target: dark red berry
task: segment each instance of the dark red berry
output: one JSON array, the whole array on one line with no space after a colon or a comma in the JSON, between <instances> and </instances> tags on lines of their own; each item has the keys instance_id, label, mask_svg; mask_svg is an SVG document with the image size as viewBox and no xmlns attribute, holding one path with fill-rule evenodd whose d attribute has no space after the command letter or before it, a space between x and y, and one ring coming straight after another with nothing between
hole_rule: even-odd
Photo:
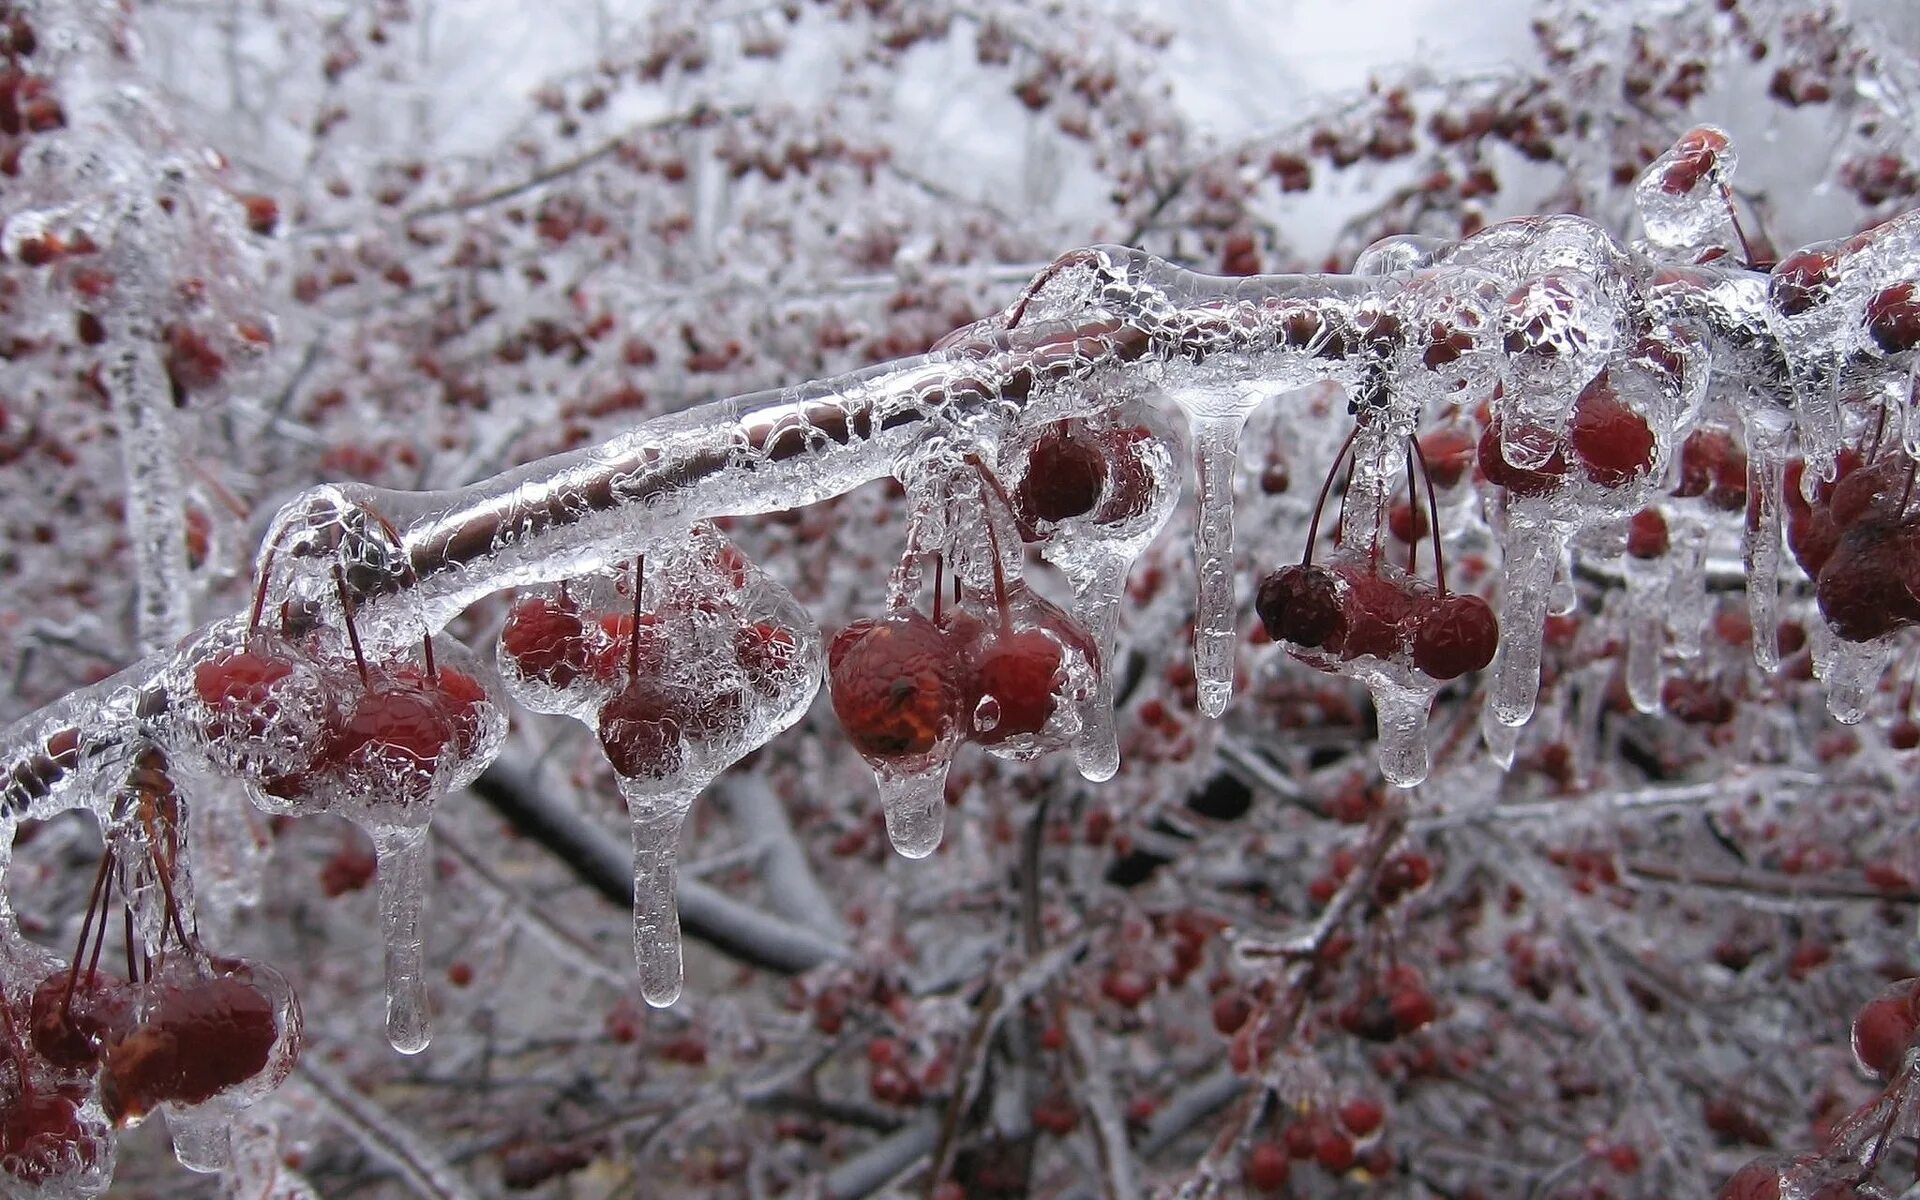
<instances>
[{"instance_id":1,"label":"dark red berry","mask_svg":"<svg viewBox=\"0 0 1920 1200\"><path fill-rule=\"evenodd\" d=\"M0 1115L0 1173L23 1184L36 1188L95 1165L105 1144L100 1132L84 1123L76 1098L58 1091L35 1091L13 1100Z\"/></svg>"},{"instance_id":2,"label":"dark red berry","mask_svg":"<svg viewBox=\"0 0 1920 1200\"><path fill-rule=\"evenodd\" d=\"M1800 315L1825 302L1830 298L1836 277L1835 260L1831 253L1803 250L1790 255L1774 267L1769 287L1770 299L1776 310L1789 317Z\"/></svg>"},{"instance_id":3,"label":"dark red berry","mask_svg":"<svg viewBox=\"0 0 1920 1200\"><path fill-rule=\"evenodd\" d=\"M632 779L666 779L679 772L685 760L680 737L693 707L684 692L649 677L634 678L602 707L598 715L598 733L604 752L618 775Z\"/></svg>"},{"instance_id":4,"label":"dark red berry","mask_svg":"<svg viewBox=\"0 0 1920 1200\"><path fill-rule=\"evenodd\" d=\"M1502 422L1496 417L1481 435L1478 447L1478 457L1481 469L1489 482L1517 496L1532 497L1548 495L1563 485L1568 467L1564 447L1556 446L1546 462L1537 468L1520 468L1510 463L1504 456Z\"/></svg>"},{"instance_id":5,"label":"dark red berry","mask_svg":"<svg viewBox=\"0 0 1920 1200\"><path fill-rule=\"evenodd\" d=\"M1297 564L1278 568L1260 582L1256 597L1256 612L1270 637L1309 649L1322 647L1340 639L1345 633L1346 621L1334 572L1321 566Z\"/></svg>"},{"instance_id":6,"label":"dark red berry","mask_svg":"<svg viewBox=\"0 0 1920 1200\"><path fill-rule=\"evenodd\" d=\"M1244 1171L1246 1185L1258 1191L1277 1194L1286 1186L1290 1173L1290 1162L1287 1154L1281 1146L1271 1141L1262 1141L1254 1144L1249 1151Z\"/></svg>"},{"instance_id":7,"label":"dark red berry","mask_svg":"<svg viewBox=\"0 0 1920 1200\"><path fill-rule=\"evenodd\" d=\"M36 989L30 1001L30 1035L35 1051L49 1064L63 1070L90 1069L97 1065L108 1044L125 1034L132 1024L134 996L126 982L102 973L81 971L77 977L65 969L52 972Z\"/></svg>"},{"instance_id":8,"label":"dark red berry","mask_svg":"<svg viewBox=\"0 0 1920 1200\"><path fill-rule=\"evenodd\" d=\"M1474 462L1475 441L1466 430L1458 428L1445 428L1423 435L1419 440L1420 455L1424 462L1428 476L1437 488L1449 488L1459 483L1466 475Z\"/></svg>"},{"instance_id":9,"label":"dark red berry","mask_svg":"<svg viewBox=\"0 0 1920 1200\"><path fill-rule=\"evenodd\" d=\"M1770 1155L1748 1163L1728 1178L1717 1194L1718 1200L1783 1200L1786 1194L1784 1175L1784 1165L1778 1156Z\"/></svg>"},{"instance_id":10,"label":"dark red berry","mask_svg":"<svg viewBox=\"0 0 1920 1200\"><path fill-rule=\"evenodd\" d=\"M1448 680L1469 672L1484 669L1491 661L1498 647L1499 628L1497 618L1486 601L1475 595L1451 594L1432 601L1419 618L1413 636L1413 659L1415 667L1435 680Z\"/></svg>"},{"instance_id":11,"label":"dark red berry","mask_svg":"<svg viewBox=\"0 0 1920 1200\"><path fill-rule=\"evenodd\" d=\"M1668 153L1670 160L1660 176L1659 185L1661 191L1669 195L1682 196L1691 192L1718 166L1720 155L1728 149L1727 137L1717 131L1706 128L1696 128L1685 134Z\"/></svg>"},{"instance_id":12,"label":"dark red berry","mask_svg":"<svg viewBox=\"0 0 1920 1200\"><path fill-rule=\"evenodd\" d=\"M1868 302L1865 315L1867 331L1877 346L1888 354L1904 352L1920 344L1920 297L1916 297L1916 284L1902 281L1883 289Z\"/></svg>"},{"instance_id":13,"label":"dark red berry","mask_svg":"<svg viewBox=\"0 0 1920 1200\"><path fill-rule=\"evenodd\" d=\"M220 730L211 732L246 737L258 737L264 734L275 713L274 687L292 674L294 668L288 660L265 648L226 650L194 666L194 689L201 701L216 715Z\"/></svg>"},{"instance_id":14,"label":"dark red berry","mask_svg":"<svg viewBox=\"0 0 1920 1200\"><path fill-rule=\"evenodd\" d=\"M1015 493L1023 515L1052 523L1091 513L1100 501L1107 477L1107 466L1101 450L1083 435L1077 435L1070 423L1062 422L1047 430L1030 451L1026 472Z\"/></svg>"},{"instance_id":15,"label":"dark red berry","mask_svg":"<svg viewBox=\"0 0 1920 1200\"><path fill-rule=\"evenodd\" d=\"M1647 508L1634 513L1629 522L1626 548L1629 555L1638 559L1647 560L1664 556L1670 548L1670 535L1667 522L1659 509Z\"/></svg>"},{"instance_id":16,"label":"dark red berry","mask_svg":"<svg viewBox=\"0 0 1920 1200\"><path fill-rule=\"evenodd\" d=\"M1059 643L1037 628L1000 632L976 651L972 661L971 685L966 708L973 738L984 745L997 745L1013 737L1039 733L1054 714L1064 677L1064 656Z\"/></svg>"},{"instance_id":17,"label":"dark red berry","mask_svg":"<svg viewBox=\"0 0 1920 1200\"><path fill-rule=\"evenodd\" d=\"M234 975L220 975L180 982L164 981L148 985L147 1009L140 1025L110 1048L102 1081L102 1100L109 1116L117 1122L137 1120L162 1102L196 1105L262 1074L280 1034L274 1003L256 983Z\"/></svg>"}]
</instances>

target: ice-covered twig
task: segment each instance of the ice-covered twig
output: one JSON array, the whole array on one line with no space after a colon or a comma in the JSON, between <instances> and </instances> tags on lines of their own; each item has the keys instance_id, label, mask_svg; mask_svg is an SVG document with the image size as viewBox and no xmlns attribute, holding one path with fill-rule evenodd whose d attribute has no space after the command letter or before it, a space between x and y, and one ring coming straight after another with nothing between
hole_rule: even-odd
<instances>
[{"instance_id":1,"label":"ice-covered twig","mask_svg":"<svg viewBox=\"0 0 1920 1200\"><path fill-rule=\"evenodd\" d=\"M369 1153L392 1164L401 1177L416 1194L428 1200L473 1200L477 1195L447 1161L429 1147L424 1139L328 1066L317 1048L311 1048L293 1079L318 1099L323 1109L350 1132Z\"/></svg>"}]
</instances>

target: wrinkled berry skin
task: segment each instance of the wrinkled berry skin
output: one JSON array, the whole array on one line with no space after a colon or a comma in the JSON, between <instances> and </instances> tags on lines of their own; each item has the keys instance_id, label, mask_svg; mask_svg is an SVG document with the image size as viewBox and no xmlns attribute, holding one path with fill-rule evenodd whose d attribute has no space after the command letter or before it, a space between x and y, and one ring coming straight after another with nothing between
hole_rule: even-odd
<instances>
[{"instance_id":1,"label":"wrinkled berry skin","mask_svg":"<svg viewBox=\"0 0 1920 1200\"><path fill-rule=\"evenodd\" d=\"M857 621L836 635L829 650L829 678L833 708L850 740L865 758L882 761L907 759L931 752L953 729L959 701L960 668L945 636L929 619L912 611L883 618Z\"/></svg>"}]
</instances>

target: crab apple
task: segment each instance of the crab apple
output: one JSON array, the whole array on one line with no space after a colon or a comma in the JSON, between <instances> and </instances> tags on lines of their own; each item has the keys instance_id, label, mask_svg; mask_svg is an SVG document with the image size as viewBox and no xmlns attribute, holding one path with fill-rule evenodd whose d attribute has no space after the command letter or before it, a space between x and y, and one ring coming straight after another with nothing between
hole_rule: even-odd
<instances>
[{"instance_id":1,"label":"crab apple","mask_svg":"<svg viewBox=\"0 0 1920 1200\"><path fill-rule=\"evenodd\" d=\"M1909 978L1890 985L1863 1006L1855 1017L1852 1028L1852 1047L1856 1060L1864 1071L1880 1079L1891 1079L1916 1044L1920 1030L1920 978Z\"/></svg>"},{"instance_id":2,"label":"crab apple","mask_svg":"<svg viewBox=\"0 0 1920 1200\"><path fill-rule=\"evenodd\" d=\"M618 685L631 674L657 674L665 669L670 651L665 625L660 616L654 613L631 614L623 612L602 615L597 622L599 637L590 652L590 674L602 685Z\"/></svg>"},{"instance_id":3,"label":"crab apple","mask_svg":"<svg viewBox=\"0 0 1920 1200\"><path fill-rule=\"evenodd\" d=\"M500 634L500 654L521 677L561 691L588 670L590 652L582 616L572 605L540 596L521 600L511 612Z\"/></svg>"},{"instance_id":4,"label":"crab apple","mask_svg":"<svg viewBox=\"0 0 1920 1200\"><path fill-rule=\"evenodd\" d=\"M1916 296L1916 285L1911 282L1899 282L1876 293L1867 304L1864 318L1867 332L1875 344L1885 353L1894 354L1910 350L1920 343L1920 296Z\"/></svg>"},{"instance_id":5,"label":"crab apple","mask_svg":"<svg viewBox=\"0 0 1920 1200\"><path fill-rule=\"evenodd\" d=\"M752 688L766 698L775 699L792 681L791 677L800 661L800 651L794 631L766 620L743 626L736 631L734 639L735 658Z\"/></svg>"},{"instance_id":6,"label":"crab apple","mask_svg":"<svg viewBox=\"0 0 1920 1200\"><path fill-rule=\"evenodd\" d=\"M1356 1138L1366 1138L1378 1130L1385 1121L1385 1109L1379 1101L1357 1097L1341 1105L1338 1114L1342 1125Z\"/></svg>"},{"instance_id":7,"label":"crab apple","mask_svg":"<svg viewBox=\"0 0 1920 1200\"><path fill-rule=\"evenodd\" d=\"M1847 641L1866 642L1920 621L1920 604L1907 580L1915 555L1914 539L1887 525L1876 522L1856 526L1843 533L1818 575L1815 592L1819 610L1837 636Z\"/></svg>"},{"instance_id":8,"label":"crab apple","mask_svg":"<svg viewBox=\"0 0 1920 1200\"><path fill-rule=\"evenodd\" d=\"M1419 452L1430 480L1437 488L1451 488L1465 478L1473 463L1475 455L1475 441L1468 431L1455 427L1449 427L1427 433L1418 439Z\"/></svg>"},{"instance_id":9,"label":"crab apple","mask_svg":"<svg viewBox=\"0 0 1920 1200\"><path fill-rule=\"evenodd\" d=\"M1244 1168L1244 1178L1248 1186L1260 1192L1278 1193L1286 1186L1290 1173L1290 1161L1284 1149L1277 1143L1270 1141L1259 1141L1250 1148Z\"/></svg>"},{"instance_id":10,"label":"crab apple","mask_svg":"<svg viewBox=\"0 0 1920 1200\"><path fill-rule=\"evenodd\" d=\"M1000 631L974 653L968 678L971 703L965 706L973 739L984 745L998 745L1014 737L1039 733L1054 715L1065 679L1064 654L1060 643L1039 628Z\"/></svg>"},{"instance_id":11,"label":"crab apple","mask_svg":"<svg viewBox=\"0 0 1920 1200\"><path fill-rule=\"evenodd\" d=\"M1645 508L1634 513L1628 524L1626 547L1629 556L1642 560L1650 560L1664 556L1670 548L1670 532L1664 515L1656 508Z\"/></svg>"},{"instance_id":12,"label":"crab apple","mask_svg":"<svg viewBox=\"0 0 1920 1200\"><path fill-rule=\"evenodd\" d=\"M1270 573L1261 581L1256 596L1256 612L1270 637L1309 649L1318 648L1341 639L1345 633L1345 617L1334 572L1324 567L1307 564L1295 564L1282 567Z\"/></svg>"},{"instance_id":13,"label":"crab apple","mask_svg":"<svg viewBox=\"0 0 1920 1200\"><path fill-rule=\"evenodd\" d=\"M36 1090L20 1095L6 1106L0 1118L0 1174L35 1190L67 1177L92 1171L111 1150L110 1134L86 1119L74 1097L61 1090Z\"/></svg>"},{"instance_id":14,"label":"crab apple","mask_svg":"<svg viewBox=\"0 0 1920 1200\"><path fill-rule=\"evenodd\" d=\"M149 983L140 1022L108 1050L102 1081L102 1103L115 1123L137 1123L161 1103L196 1106L267 1073L282 1029L274 1001L260 985L240 972L181 979L164 978Z\"/></svg>"},{"instance_id":15,"label":"crab apple","mask_svg":"<svg viewBox=\"0 0 1920 1200\"><path fill-rule=\"evenodd\" d=\"M1491 606L1480 596L1454 593L1433 599L1423 608L1414 630L1412 652L1415 667L1435 680L1449 680L1470 672L1483 669L1491 662L1498 647L1499 627Z\"/></svg>"},{"instance_id":16,"label":"crab apple","mask_svg":"<svg viewBox=\"0 0 1920 1200\"><path fill-rule=\"evenodd\" d=\"M127 1032L133 1022L134 994L125 981L97 972L81 972L77 977L67 970L55 970L35 989L30 1002L30 1040L36 1052L49 1064L61 1070L90 1070L97 1066L107 1045Z\"/></svg>"},{"instance_id":17,"label":"crab apple","mask_svg":"<svg viewBox=\"0 0 1920 1200\"><path fill-rule=\"evenodd\" d=\"M1405 624L1413 610L1415 598L1399 579L1368 569L1348 568L1341 572L1345 582L1343 601L1344 632L1341 637L1329 642L1328 648L1348 660L1371 655L1385 660L1397 657L1405 646Z\"/></svg>"},{"instance_id":18,"label":"crab apple","mask_svg":"<svg viewBox=\"0 0 1920 1200\"><path fill-rule=\"evenodd\" d=\"M1060 522L1091 513L1100 502L1107 479L1107 464L1100 448L1070 422L1059 422L1049 428L1029 451L1026 472L1013 494L1024 528L1032 528L1033 521Z\"/></svg>"},{"instance_id":19,"label":"crab apple","mask_svg":"<svg viewBox=\"0 0 1920 1200\"><path fill-rule=\"evenodd\" d=\"M1659 189L1667 195L1682 196L1691 192L1718 167L1721 155L1727 151L1729 144L1725 135L1711 128L1700 127L1689 131L1667 152L1668 161L1659 178Z\"/></svg>"},{"instance_id":20,"label":"crab apple","mask_svg":"<svg viewBox=\"0 0 1920 1200\"><path fill-rule=\"evenodd\" d=\"M1802 250L1787 256L1774 267L1769 284L1769 297L1775 309L1783 315L1790 317L1799 316L1824 303L1831 297L1837 276L1835 255L1813 250Z\"/></svg>"},{"instance_id":21,"label":"crab apple","mask_svg":"<svg viewBox=\"0 0 1920 1200\"><path fill-rule=\"evenodd\" d=\"M1622 400L1603 369L1579 396L1567 439L1587 478L1599 486L1618 489L1651 472L1655 451L1655 437L1647 421Z\"/></svg>"},{"instance_id":22,"label":"crab apple","mask_svg":"<svg viewBox=\"0 0 1920 1200\"><path fill-rule=\"evenodd\" d=\"M685 763L681 736L691 708L683 691L646 676L633 679L598 711L598 733L601 745L616 773L627 779L667 779L677 774Z\"/></svg>"},{"instance_id":23,"label":"crab apple","mask_svg":"<svg viewBox=\"0 0 1920 1200\"><path fill-rule=\"evenodd\" d=\"M886 761L912 758L932 751L952 731L959 706L962 666L946 636L930 619L911 609L881 618L855 622L836 635L829 649L829 685L834 712L855 748L866 758Z\"/></svg>"},{"instance_id":24,"label":"crab apple","mask_svg":"<svg viewBox=\"0 0 1920 1200\"><path fill-rule=\"evenodd\" d=\"M425 781L435 773L443 755L457 740L455 725L448 707L425 688L402 686L373 686L361 694L328 739L324 753L326 761L350 776L420 780L402 789L408 804L426 799L429 786Z\"/></svg>"},{"instance_id":25,"label":"crab apple","mask_svg":"<svg viewBox=\"0 0 1920 1200\"><path fill-rule=\"evenodd\" d=\"M1510 463L1504 456L1502 421L1496 417L1482 433L1478 446L1478 459L1481 470L1488 482L1517 496L1536 497L1549 495L1564 485L1568 466L1564 446L1556 446L1545 463L1536 468L1521 468Z\"/></svg>"}]
</instances>

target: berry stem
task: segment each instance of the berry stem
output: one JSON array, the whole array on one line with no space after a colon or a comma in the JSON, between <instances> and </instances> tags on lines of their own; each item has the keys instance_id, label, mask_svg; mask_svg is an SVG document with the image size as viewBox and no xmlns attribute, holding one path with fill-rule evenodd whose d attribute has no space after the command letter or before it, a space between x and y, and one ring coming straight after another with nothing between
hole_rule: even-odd
<instances>
[{"instance_id":1,"label":"berry stem","mask_svg":"<svg viewBox=\"0 0 1920 1200\"><path fill-rule=\"evenodd\" d=\"M1430 471L1417 437L1409 437L1414 461L1418 462L1421 475L1424 481L1429 512L1430 532L1435 558L1438 589L1442 598L1448 594L1441 529L1438 516L1437 500Z\"/></svg>"},{"instance_id":2,"label":"berry stem","mask_svg":"<svg viewBox=\"0 0 1920 1200\"><path fill-rule=\"evenodd\" d=\"M1311 517L1308 537L1303 551L1302 566L1311 566L1314 547L1325 503L1329 495L1333 481L1341 463L1348 453L1357 437L1358 427L1357 423L1347 436L1329 467L1318 495Z\"/></svg>"},{"instance_id":3,"label":"berry stem","mask_svg":"<svg viewBox=\"0 0 1920 1200\"><path fill-rule=\"evenodd\" d=\"M331 570L343 610L344 622L351 649L363 686L371 688L370 675L364 656L354 619L354 609L342 568L336 563Z\"/></svg>"},{"instance_id":4,"label":"berry stem","mask_svg":"<svg viewBox=\"0 0 1920 1200\"><path fill-rule=\"evenodd\" d=\"M113 857L113 849L108 845L103 851L91 890L71 965L62 1004L62 1018L70 1023L72 998L77 986L81 962L85 958L89 936L97 915L102 939L104 934L105 915L99 912ZM88 969L89 983L94 974L90 965Z\"/></svg>"},{"instance_id":5,"label":"berry stem","mask_svg":"<svg viewBox=\"0 0 1920 1200\"><path fill-rule=\"evenodd\" d=\"M1740 243L1745 264L1751 269L1761 269L1761 264L1757 262L1753 247L1739 217L1733 194L1729 185L1723 182L1719 186L1720 194L1737 237Z\"/></svg>"},{"instance_id":6,"label":"berry stem","mask_svg":"<svg viewBox=\"0 0 1920 1200\"><path fill-rule=\"evenodd\" d=\"M630 681L637 678L640 658L640 628L642 612L642 587L644 579L645 554L635 557L632 575L632 623L628 651L628 673Z\"/></svg>"},{"instance_id":7,"label":"berry stem","mask_svg":"<svg viewBox=\"0 0 1920 1200\"><path fill-rule=\"evenodd\" d=\"M934 575L933 588L932 618L936 625L940 622L942 615L942 606L944 589L943 566L943 556L937 552L933 554Z\"/></svg>"},{"instance_id":8,"label":"berry stem","mask_svg":"<svg viewBox=\"0 0 1920 1200\"><path fill-rule=\"evenodd\" d=\"M1418 511L1419 501L1415 473L1414 458L1409 454L1405 463L1408 492L1409 522L1409 530L1411 533L1414 516ZM1409 539L1407 555L1407 571L1410 576L1417 574L1417 553L1420 539L1416 536Z\"/></svg>"}]
</instances>

